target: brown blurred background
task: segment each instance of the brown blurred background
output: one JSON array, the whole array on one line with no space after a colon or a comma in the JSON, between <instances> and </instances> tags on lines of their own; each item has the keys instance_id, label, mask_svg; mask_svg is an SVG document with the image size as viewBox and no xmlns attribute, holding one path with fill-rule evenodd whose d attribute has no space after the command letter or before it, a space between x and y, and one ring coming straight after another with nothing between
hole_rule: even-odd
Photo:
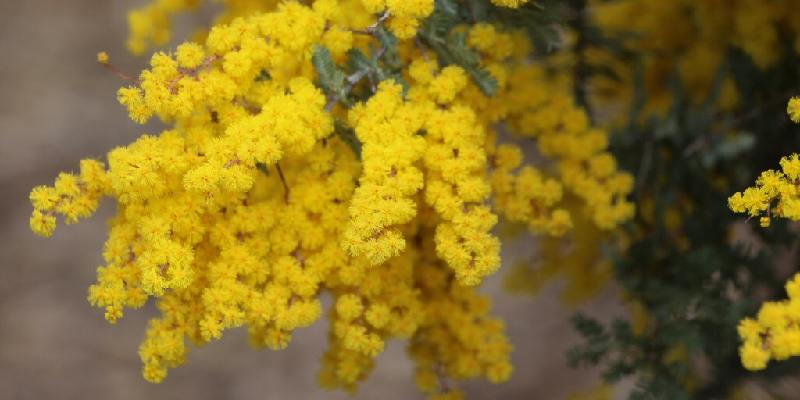
<instances>
[{"instance_id":1,"label":"brown blurred background","mask_svg":"<svg viewBox=\"0 0 800 400\"><path fill-rule=\"evenodd\" d=\"M326 346L326 322L298 332L289 348L280 352L251 350L243 330L227 332L221 341L191 352L187 365L172 371L164 383L155 386L142 380L137 349L153 307L129 312L115 327L106 323L100 310L92 308L86 300L87 288L94 280L105 236L105 222L115 207L107 200L96 217L73 226L60 225L54 236L47 240L34 236L27 227L31 207L26 196L33 185L51 184L59 170L75 170L81 157L101 157L112 147L129 143L144 131L157 133L158 125L141 127L128 120L125 111L115 100L115 90L123 83L95 62L97 51L107 50L115 64L134 73L143 67L145 60L132 57L124 49L126 30L125 11L145 0L35 0L25 1L1 0L0 13L0 399L347 399L348 393L323 391L316 384L319 360ZM559 283L551 284L539 297L513 296L502 292L500 276L493 277L482 289L495 298L495 312L505 319L514 348L515 374L509 383L496 386L483 382L468 383L466 390L470 399L564 399L571 393L597 385L596 372L569 369L563 352L578 339L568 321L571 311L557 301ZM354 398L391 400L423 398L413 386L412 366L405 356L404 343L394 341L378 360L376 369ZM610 289L585 310L591 314L609 317L622 314ZM504 247L505 254L519 254L531 248L524 240ZM179 21L184 28L208 18L194 16Z\"/></svg>"}]
</instances>

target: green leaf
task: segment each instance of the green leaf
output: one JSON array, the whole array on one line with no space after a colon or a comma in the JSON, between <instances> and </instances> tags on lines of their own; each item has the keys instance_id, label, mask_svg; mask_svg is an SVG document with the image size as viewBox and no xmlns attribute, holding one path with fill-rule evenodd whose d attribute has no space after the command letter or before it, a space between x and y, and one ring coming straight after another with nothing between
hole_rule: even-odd
<instances>
[{"instance_id":1,"label":"green leaf","mask_svg":"<svg viewBox=\"0 0 800 400\"><path fill-rule=\"evenodd\" d=\"M341 137L344 142L348 144L358 159L361 160L361 153L362 145L356 135L354 130L348 126L343 122L337 119L335 122L335 133Z\"/></svg>"},{"instance_id":2,"label":"green leaf","mask_svg":"<svg viewBox=\"0 0 800 400\"><path fill-rule=\"evenodd\" d=\"M480 58L478 54L468 47L467 40L467 33L463 31L452 31L449 36L448 45L448 49L453 57L453 62L465 68L475 82L484 93L489 96L496 94L498 87L498 82L488 71L480 67Z\"/></svg>"},{"instance_id":3,"label":"green leaf","mask_svg":"<svg viewBox=\"0 0 800 400\"><path fill-rule=\"evenodd\" d=\"M449 1L437 1L437 7L433 15L428 19L419 32L420 39L435 52L443 65L457 65L463 68L470 76L483 93L489 96L496 94L498 87L497 80L486 70L481 67L479 54L468 47L467 40L467 32L452 29L460 22L465 22L458 12L458 8Z\"/></svg>"},{"instance_id":4,"label":"green leaf","mask_svg":"<svg viewBox=\"0 0 800 400\"><path fill-rule=\"evenodd\" d=\"M385 67L393 73L399 73L404 65L398 51L398 40L394 34L388 30L381 24L376 27L374 34L381 44L382 48L380 51L380 60L384 62Z\"/></svg>"},{"instance_id":5,"label":"green leaf","mask_svg":"<svg viewBox=\"0 0 800 400\"><path fill-rule=\"evenodd\" d=\"M350 73L355 73L359 71L369 71L375 69L375 66L372 60L365 55L360 49L354 48L348 51L348 65Z\"/></svg>"},{"instance_id":6,"label":"green leaf","mask_svg":"<svg viewBox=\"0 0 800 400\"><path fill-rule=\"evenodd\" d=\"M489 20L511 27L524 29L532 40L539 53L550 53L560 41L564 31L560 29L564 24L564 14L567 9L563 0L537 0L515 9L497 6L492 6L489 10Z\"/></svg>"},{"instance_id":7,"label":"green leaf","mask_svg":"<svg viewBox=\"0 0 800 400\"><path fill-rule=\"evenodd\" d=\"M268 167L266 164L259 162L258 161L255 165L257 169L266 175L269 176L270 174Z\"/></svg>"},{"instance_id":8,"label":"green leaf","mask_svg":"<svg viewBox=\"0 0 800 400\"><path fill-rule=\"evenodd\" d=\"M271 81L272 79L271 75L269 73L266 69L262 69L259 73L259 75L254 79L258 82L265 81Z\"/></svg>"},{"instance_id":9,"label":"green leaf","mask_svg":"<svg viewBox=\"0 0 800 400\"><path fill-rule=\"evenodd\" d=\"M347 95L346 77L344 72L338 68L334 62L328 49L322 45L317 45L312 56L312 63L318 73L319 79L318 84L325 92L329 98L340 100L345 100Z\"/></svg>"}]
</instances>

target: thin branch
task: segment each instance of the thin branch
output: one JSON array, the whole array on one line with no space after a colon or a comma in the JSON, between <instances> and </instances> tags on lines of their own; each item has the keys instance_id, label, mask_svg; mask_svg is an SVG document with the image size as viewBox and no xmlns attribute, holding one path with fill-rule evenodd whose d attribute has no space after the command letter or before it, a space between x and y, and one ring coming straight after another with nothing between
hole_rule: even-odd
<instances>
[{"instance_id":1,"label":"thin branch","mask_svg":"<svg viewBox=\"0 0 800 400\"><path fill-rule=\"evenodd\" d=\"M129 74L124 72L108 61L102 62L104 61L98 61L102 66L108 70L113 74L119 78L123 80L130 81L136 81L138 85L138 79Z\"/></svg>"},{"instance_id":2,"label":"thin branch","mask_svg":"<svg viewBox=\"0 0 800 400\"><path fill-rule=\"evenodd\" d=\"M349 94L353 87L365 77L363 76L368 76L368 70L362 69L348 76L346 80L348 84L346 88L346 94ZM332 96L328 101L325 107L326 111L330 112L338 101L341 100L338 96Z\"/></svg>"},{"instance_id":3,"label":"thin branch","mask_svg":"<svg viewBox=\"0 0 800 400\"><path fill-rule=\"evenodd\" d=\"M390 16L388 9L375 22L364 29L349 29L349 31L356 34L367 35L371 36L374 35L379 25L386 21Z\"/></svg>"},{"instance_id":4,"label":"thin branch","mask_svg":"<svg viewBox=\"0 0 800 400\"><path fill-rule=\"evenodd\" d=\"M279 163L276 163L276 168L278 172L281 181L284 188L284 201L287 205L289 203L290 193L290 189L288 185L283 172Z\"/></svg>"},{"instance_id":5,"label":"thin branch","mask_svg":"<svg viewBox=\"0 0 800 400\"><path fill-rule=\"evenodd\" d=\"M586 35L587 26L586 13L586 0L572 0L575 13L574 17L570 24L576 35L576 42L573 51L575 58L575 65L573 71L573 87L575 99L577 104L585 109L591 121L593 119L593 114L588 100L587 91L587 85L590 73L590 67L586 59L585 54L586 49L589 45L589 41Z\"/></svg>"}]
</instances>

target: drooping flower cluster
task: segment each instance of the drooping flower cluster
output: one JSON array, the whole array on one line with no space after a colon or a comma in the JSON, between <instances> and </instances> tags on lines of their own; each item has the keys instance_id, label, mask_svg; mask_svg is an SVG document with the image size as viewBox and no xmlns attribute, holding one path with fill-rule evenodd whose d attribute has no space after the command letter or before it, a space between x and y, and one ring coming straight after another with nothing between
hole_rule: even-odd
<instances>
[{"instance_id":1,"label":"drooping flower cluster","mask_svg":"<svg viewBox=\"0 0 800 400\"><path fill-rule=\"evenodd\" d=\"M160 383L170 369L185 363L191 344L200 345L221 338L225 330L246 326L254 346L281 349L289 345L293 331L315 322L324 313L318 296L324 292L332 294L330 347L323 361L321 384L353 390L367 376L388 338L408 338L420 388L430 395L455 398L460 394L448 381L484 377L496 383L510 378L510 347L501 321L489 315L489 300L476 292L481 281L500 267L500 241L492 231L500 216L538 232L560 237L580 222L605 233L632 217L633 207L626 199L632 185L631 176L617 169L604 132L591 126L584 111L572 103L568 88L550 79L544 66L530 63L531 40L519 32L487 23L452 30L466 34L465 51L481 61L460 64L441 55L434 39L415 37L434 9L434 1L319 0L308 6L289 0L268 13L255 6L247 16L213 26L204 41L180 44L173 54L157 52L135 83L118 91L118 98L137 123L157 117L172 127L158 135L146 135L107 154L108 164L85 159L78 174L60 174L54 186L33 189L31 229L44 236L52 235L59 213L70 224L93 213L102 197L115 198L118 210L111 224L97 283L89 289L89 302L103 309L112 323L153 296L162 315L151 322L140 350L146 380ZM512 141L528 141L539 149L543 162L536 166L524 162L520 146ZM164 33L140 33L137 42L154 41ZM519 7L524 1L497 1L500 5ZM514 138L500 145L498 137L507 132ZM576 199L576 206L564 206L566 194ZM492 96L486 90L489 77L495 90Z\"/></svg>"},{"instance_id":2,"label":"drooping flower cluster","mask_svg":"<svg viewBox=\"0 0 800 400\"><path fill-rule=\"evenodd\" d=\"M466 379L483 376L495 383L506 381L510 376L512 369L509 359L511 346L504 333L504 322L488 314L491 304L490 299L477 293L472 287L461 285L431 248L431 243L423 243L423 252L416 272L415 281L421 292L421 298L428 311L422 321L417 334L411 340L409 352L417 364L416 381L422 392L436 393L446 390L448 382L443 382L439 371L444 370L446 376L456 379Z\"/></svg>"},{"instance_id":3,"label":"drooping flower cluster","mask_svg":"<svg viewBox=\"0 0 800 400\"><path fill-rule=\"evenodd\" d=\"M402 86L386 80L363 107L357 106L350 110L349 119L362 146L361 154L363 170L350 207L351 219L346 231L343 245L354 256L364 255L374 265L380 264L397 255L405 248L405 240L398 226L411 222L416 214L415 194L422 188L423 182L422 172L413 164L421 158L425 148L425 140L416 134L421 130L425 117L421 109L408 102L402 102Z\"/></svg>"}]
</instances>

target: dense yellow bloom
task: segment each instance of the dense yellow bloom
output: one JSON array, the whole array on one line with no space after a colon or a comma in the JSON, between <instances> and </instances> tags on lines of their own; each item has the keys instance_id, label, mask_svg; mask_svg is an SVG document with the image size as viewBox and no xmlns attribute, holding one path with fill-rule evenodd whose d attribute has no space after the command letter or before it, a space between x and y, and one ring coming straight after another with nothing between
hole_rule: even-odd
<instances>
[{"instance_id":1,"label":"dense yellow bloom","mask_svg":"<svg viewBox=\"0 0 800 400\"><path fill-rule=\"evenodd\" d=\"M551 80L544 66L528 62L533 46L524 34L488 24L475 25L466 33L467 44L481 56L481 65L497 82L497 95L487 97L470 75L469 69L439 59L415 39L417 30L434 9L433 0L318 0L309 5L295 1L224 0L226 11L206 35L177 46L174 52L156 52L139 78L116 95L138 124L157 117L170 128L108 152L107 166L96 160L82 160L79 174L60 174L53 187L38 186L31 193L31 229L44 236L52 234L59 214L70 224L93 213L104 196L116 200L117 212L111 223L96 284L90 286L88 298L112 324L123 317L125 308L140 308L152 297L161 315L151 322L139 351L146 380L160 383L171 369L186 362L190 349L221 338L228 329L247 327L253 346L278 350L289 346L293 332L327 315L330 320L329 346L319 378L324 387L353 390L368 376L387 339L409 339L409 352L417 365L417 385L433 398L454 399L463 396L449 381L482 377L498 383L511 377L510 346L502 321L489 315L490 301L476 291L481 282L500 267L500 241L493 231L499 216L550 236L565 235L579 222L590 232L609 232L631 217L634 208L626 199L633 182L608 152L607 134L591 125L584 111L574 104L562 80ZM353 53L380 49L383 26L398 38L397 73L390 78L370 69L339 77L345 93L330 93L314 59L323 48L341 73ZM200 1L158 0L131 14L131 49L138 52L169 39L170 15L197 6ZM526 164L517 143L499 143L499 131L536 146L546 164ZM320 295L328 292L334 300L331 310L323 310ZM519 7L525 1L496 1L499 6ZM578 199L567 208L564 198Z\"/></svg>"},{"instance_id":2,"label":"dense yellow bloom","mask_svg":"<svg viewBox=\"0 0 800 400\"><path fill-rule=\"evenodd\" d=\"M740 322L738 329L742 342L740 349L741 360L744 367L750 370L757 370L764 369L770 360L784 360L790 357L800 355L800 328L798 328L798 318L800 311L800 275L797 275L785 285L790 298L784 301L768 302L763 304L756 319L746 318Z\"/></svg>"},{"instance_id":3,"label":"dense yellow bloom","mask_svg":"<svg viewBox=\"0 0 800 400\"><path fill-rule=\"evenodd\" d=\"M582 212L591 217L592 223L603 230L611 230L632 217L634 210L633 204L625 199L633 186L633 178L629 173L618 170L614 159L608 151L608 140L606 132L591 125L584 110L576 106L570 96L571 86L559 77L549 76L546 66L526 62L531 46L526 36L511 32L505 32L490 25L478 24L471 28L468 37L469 44L480 52L486 67L498 81L499 89L497 94L490 98L484 97L472 82L458 95L467 103L471 105L481 123L489 129L494 124L503 124L503 131L535 142L540 153L556 163L556 169L547 171L528 165L518 169L521 159L509 145L497 146L494 135L486 142L487 155L492 159L492 183L498 213L513 221L525 223L535 232L544 232L556 235L562 234L570 228L572 219L569 213L558 205L565 192L576 195L583 203Z\"/></svg>"},{"instance_id":4,"label":"dense yellow bloom","mask_svg":"<svg viewBox=\"0 0 800 400\"><path fill-rule=\"evenodd\" d=\"M350 390L354 389L359 381L363 380L372 368L374 359L383 351L385 341L391 338L400 338L407 339L415 335L428 306L422 302L415 287L414 274L419 248L414 247L393 258L380 267L371 267L366 263L361 264L362 271L355 279L342 275L340 281L331 285L336 299L335 307L331 314L331 322L330 347L324 358L320 381L323 386L329 388L341 387ZM369 267L369 271L362 270Z\"/></svg>"},{"instance_id":5,"label":"dense yellow bloom","mask_svg":"<svg viewBox=\"0 0 800 400\"><path fill-rule=\"evenodd\" d=\"M519 222L527 224L531 231L547 233L556 236L562 236L572 225L572 218L569 212L561 208L554 209L562 199L563 189L561 183L554 179L547 179L537 168L530 166L522 167L517 174L511 173L521 165L522 159L522 152L518 147L508 144L498 146L493 159L495 168L492 175L492 182L498 208L502 209L506 218L510 221Z\"/></svg>"},{"instance_id":6,"label":"dense yellow bloom","mask_svg":"<svg viewBox=\"0 0 800 400\"><path fill-rule=\"evenodd\" d=\"M364 106L359 105L350 110L349 118L362 145L362 160L363 170L350 209L351 218L344 237L343 246L354 256L364 255L373 264L380 264L401 252L405 247L405 240L397 226L410 222L416 214L416 205L412 196L423 186L422 172L413 165L422 155L425 148L425 140L416 133L422 128L424 116L419 108L402 100L402 86L386 80Z\"/></svg>"},{"instance_id":7,"label":"dense yellow bloom","mask_svg":"<svg viewBox=\"0 0 800 400\"><path fill-rule=\"evenodd\" d=\"M489 232L496 223L497 218L486 203L491 191L486 172L486 152L483 146L487 139L485 127L481 126L473 110L466 105L451 103L466 84L465 72L454 68L446 68L427 82L419 82L409 95L428 106L428 119L425 125L427 148L424 159L427 174L425 180L425 201L434 209L441 219L437 227L435 236L437 253L455 271L457 279L463 284L474 285L480 283L483 277L494 272L499 266L500 241Z\"/></svg>"},{"instance_id":8,"label":"dense yellow bloom","mask_svg":"<svg viewBox=\"0 0 800 400\"><path fill-rule=\"evenodd\" d=\"M512 370L509 357L512 348L505 335L503 322L487 314L492 304L488 298L477 293L474 287L463 285L453 278L453 274L431 250L429 242L423 240L423 253L415 272L415 281L421 293L422 301L427 311L416 335L412 338L409 351L416 364L416 384L425 393L436 393L445 389L446 383L439 380L445 378L437 371L443 371L445 376L457 379L466 379L483 376L495 383L509 380ZM423 226L421 233L424 237L428 228Z\"/></svg>"}]
</instances>

